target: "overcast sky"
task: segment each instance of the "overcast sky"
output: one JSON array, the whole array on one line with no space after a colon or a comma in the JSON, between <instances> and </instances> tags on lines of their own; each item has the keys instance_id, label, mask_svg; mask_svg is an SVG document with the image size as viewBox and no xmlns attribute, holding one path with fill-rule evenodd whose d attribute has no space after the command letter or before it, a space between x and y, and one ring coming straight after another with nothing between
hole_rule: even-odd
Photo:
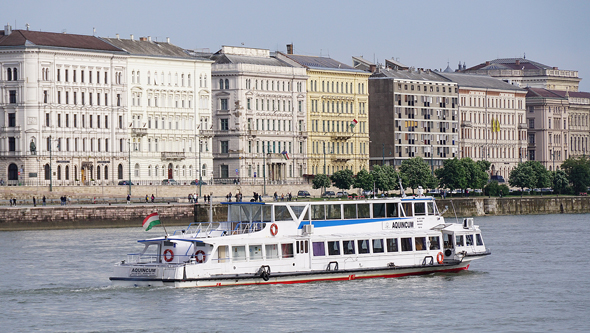
<instances>
[{"instance_id":1,"label":"overcast sky","mask_svg":"<svg viewBox=\"0 0 590 333\"><path fill-rule=\"evenodd\" d=\"M293 43L295 54L327 56L351 65L351 56L362 56L369 60L383 63L384 59L395 58L409 66L435 69L446 68L448 61L454 70L460 60L469 67L496 58L522 57L562 69L577 70L582 80L579 90L590 91L590 1L548 1L544 0L524 1L347 1L309 1L305 0L285 1L191 1L117 0L85 1L81 0L43 1L18 0L4 5L0 17L16 29L25 29L25 24L29 24L31 30L91 35L95 27L97 36L112 37L118 32L122 38L149 36L160 41L170 37L173 44L186 48L208 48L214 52L224 45L253 47L284 51L287 43Z\"/></svg>"}]
</instances>

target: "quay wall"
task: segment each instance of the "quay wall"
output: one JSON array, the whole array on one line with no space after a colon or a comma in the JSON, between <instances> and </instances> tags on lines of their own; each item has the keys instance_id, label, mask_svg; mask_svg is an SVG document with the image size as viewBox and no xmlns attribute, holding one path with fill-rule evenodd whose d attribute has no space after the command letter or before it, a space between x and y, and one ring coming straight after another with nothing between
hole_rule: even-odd
<instances>
[{"instance_id":1,"label":"quay wall","mask_svg":"<svg viewBox=\"0 0 590 333\"><path fill-rule=\"evenodd\" d=\"M143 220L148 214L155 211L159 212L162 221L168 226L185 226L194 221L209 222L209 212L211 206L213 221L223 221L227 219L225 207L216 203L212 205L204 204L195 205L186 203L160 204L152 204L84 205L74 206L0 207L0 231L21 230L92 228L133 227L140 227ZM484 197L470 198L458 198L437 200L437 205L442 212L446 209L444 216L450 218L456 215L460 217L494 215L560 214L565 213L590 213L590 197L585 196L541 197L529 198L525 197L493 198Z\"/></svg>"}]
</instances>

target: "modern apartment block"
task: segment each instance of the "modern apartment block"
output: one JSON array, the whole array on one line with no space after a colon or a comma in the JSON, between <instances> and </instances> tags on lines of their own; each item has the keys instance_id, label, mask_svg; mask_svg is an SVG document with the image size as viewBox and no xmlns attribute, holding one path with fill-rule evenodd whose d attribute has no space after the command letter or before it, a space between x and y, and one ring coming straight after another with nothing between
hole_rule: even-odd
<instances>
[{"instance_id":1,"label":"modern apartment block","mask_svg":"<svg viewBox=\"0 0 590 333\"><path fill-rule=\"evenodd\" d=\"M354 68L333 59L324 57L297 55L293 53L293 45L287 45L287 54L278 53L279 58L306 70L308 76L306 85L307 95L306 99L308 131L307 151L308 153L307 174L311 177L318 174L332 174L337 171L347 169L355 173L363 169L368 169L369 145L369 103L368 78L370 73Z\"/></svg>"},{"instance_id":2,"label":"modern apartment block","mask_svg":"<svg viewBox=\"0 0 590 333\"><path fill-rule=\"evenodd\" d=\"M468 157L474 160L486 160L491 162L490 175L499 175L507 179L511 170L521 162L526 161L527 147L527 126L525 114L526 96L526 90L489 76L457 73L439 73L439 75L457 84L459 89L460 141L460 158Z\"/></svg>"},{"instance_id":3,"label":"modern apartment block","mask_svg":"<svg viewBox=\"0 0 590 333\"><path fill-rule=\"evenodd\" d=\"M570 70L562 70L557 67L552 67L524 58L507 58L492 60L460 71L464 73L486 75L500 79L509 83L517 84L522 88L530 87L535 88L542 88L554 90L573 91L578 91L578 87L581 80L578 76L578 71Z\"/></svg>"},{"instance_id":4,"label":"modern apartment block","mask_svg":"<svg viewBox=\"0 0 590 333\"><path fill-rule=\"evenodd\" d=\"M221 50L210 57L216 62L212 66L213 109L215 134L213 143L214 163L214 176L217 183L238 182L245 184L266 184L301 183L307 166L307 119L306 92L307 76L304 68L287 63L265 49L223 46Z\"/></svg>"},{"instance_id":5,"label":"modern apartment block","mask_svg":"<svg viewBox=\"0 0 590 333\"><path fill-rule=\"evenodd\" d=\"M432 71L419 69L397 70L385 68L378 68L369 79L369 105L371 112L369 124L370 140L370 164L399 166L405 160L415 157L422 157L430 164L433 169L442 166L443 161L450 158L459 157L459 123L458 88L457 83L438 75Z\"/></svg>"}]
</instances>

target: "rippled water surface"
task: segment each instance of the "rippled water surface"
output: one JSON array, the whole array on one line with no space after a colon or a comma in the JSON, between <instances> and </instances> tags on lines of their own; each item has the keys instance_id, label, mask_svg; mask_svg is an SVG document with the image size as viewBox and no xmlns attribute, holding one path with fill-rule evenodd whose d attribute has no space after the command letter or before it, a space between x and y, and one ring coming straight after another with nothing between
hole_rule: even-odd
<instances>
[{"instance_id":1,"label":"rippled water surface","mask_svg":"<svg viewBox=\"0 0 590 333\"><path fill-rule=\"evenodd\" d=\"M492 255L472 263L469 271L457 274L442 274L394 279L380 279L286 285L231 287L195 289L147 288L112 288L108 280L114 263L126 258L126 253L138 251L137 239L158 234L158 230L143 232L141 228L78 230L0 232L2 276L0 280L0 330L6 332L46 331L51 332L246 332L251 331L278 332L439 331L590 331L590 301L589 230L590 214L577 215L553 215L475 218L481 227L486 245L492 249Z\"/></svg>"}]
</instances>

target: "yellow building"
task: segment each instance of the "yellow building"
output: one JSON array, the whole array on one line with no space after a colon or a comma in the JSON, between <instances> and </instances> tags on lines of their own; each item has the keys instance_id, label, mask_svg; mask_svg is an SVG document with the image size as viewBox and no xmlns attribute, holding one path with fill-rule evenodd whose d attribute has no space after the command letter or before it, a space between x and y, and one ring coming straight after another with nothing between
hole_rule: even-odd
<instances>
[{"instance_id":1,"label":"yellow building","mask_svg":"<svg viewBox=\"0 0 590 333\"><path fill-rule=\"evenodd\" d=\"M347 169L352 170L355 174L362 169L368 169L369 151L369 139L368 78L371 74L354 68L330 58L322 57L296 55L292 54L292 46L288 48L288 54L279 53L282 59L306 68L308 77L306 90L307 94L307 175L325 174L330 175L337 171Z\"/></svg>"}]
</instances>

